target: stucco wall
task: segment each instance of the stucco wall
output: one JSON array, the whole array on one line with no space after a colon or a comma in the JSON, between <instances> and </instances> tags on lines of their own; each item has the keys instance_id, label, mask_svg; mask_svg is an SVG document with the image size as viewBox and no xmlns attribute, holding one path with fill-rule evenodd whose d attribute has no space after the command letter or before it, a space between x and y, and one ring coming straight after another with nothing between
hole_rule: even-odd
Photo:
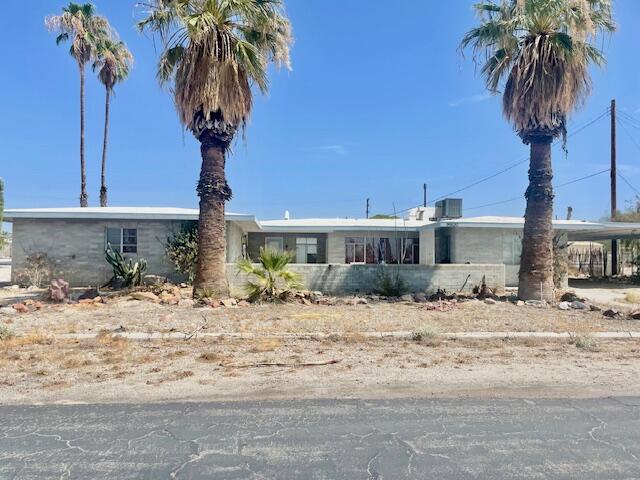
<instances>
[{"instance_id":1,"label":"stucco wall","mask_svg":"<svg viewBox=\"0 0 640 480\"><path fill-rule=\"evenodd\" d=\"M148 264L148 273L170 277L174 279L178 278L165 253L165 245L168 237L182 228L182 221L123 221L16 219L13 224L12 281L16 283L19 273L28 266L26 257L31 253L45 252L55 266L55 275L64 278L74 286L100 285L108 281L112 274L112 269L105 259L105 231L107 227L120 228L136 228L138 232L138 253L132 257L144 258ZM227 222L227 235L229 240L228 255L241 254L241 232L238 227Z\"/></svg>"},{"instance_id":2,"label":"stucco wall","mask_svg":"<svg viewBox=\"0 0 640 480\"><path fill-rule=\"evenodd\" d=\"M484 275L489 287L505 287L505 272L504 265L397 265L384 267L377 265L290 265L290 269L299 273L303 276L306 289L317 290L330 294L368 293L375 291L381 269L386 268L387 272L392 273L399 272L411 292L434 292L441 287L449 292L458 292L464 285L464 291L468 291L481 282ZM233 292L241 292L247 280L246 275L237 273L236 269L230 265L228 269L229 282Z\"/></svg>"}]
</instances>

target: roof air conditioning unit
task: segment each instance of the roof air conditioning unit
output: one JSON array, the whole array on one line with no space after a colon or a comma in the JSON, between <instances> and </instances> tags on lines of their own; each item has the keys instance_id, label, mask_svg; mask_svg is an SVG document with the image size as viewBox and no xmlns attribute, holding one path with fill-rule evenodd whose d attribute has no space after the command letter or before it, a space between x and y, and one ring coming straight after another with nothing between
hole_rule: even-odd
<instances>
[{"instance_id":1,"label":"roof air conditioning unit","mask_svg":"<svg viewBox=\"0 0 640 480\"><path fill-rule=\"evenodd\" d=\"M449 198L436 202L436 218L441 219L454 219L462 217L462 199Z\"/></svg>"}]
</instances>

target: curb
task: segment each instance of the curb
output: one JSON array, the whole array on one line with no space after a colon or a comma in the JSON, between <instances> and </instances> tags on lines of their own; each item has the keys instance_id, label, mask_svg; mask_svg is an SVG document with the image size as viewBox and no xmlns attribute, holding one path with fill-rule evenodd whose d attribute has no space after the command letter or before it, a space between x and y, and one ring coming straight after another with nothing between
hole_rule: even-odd
<instances>
[{"instance_id":1,"label":"curb","mask_svg":"<svg viewBox=\"0 0 640 480\"><path fill-rule=\"evenodd\" d=\"M320 332L298 333L267 333L205 332L200 331L192 333L176 332L168 332L164 333L158 332L151 333L139 332L110 332L115 336L137 341L154 340L188 340L194 338L229 339L258 339L271 338L294 339L322 339L354 336L375 339L401 339L405 340L412 339L414 332L407 331L385 332ZM443 339L473 339L477 340L510 339L569 339L581 336L589 336L594 338L627 340L632 339L640 339L640 332L625 331L625 332L532 332L452 332L436 333L435 337ZM53 339L68 340L87 340L96 338L102 333L82 333L78 334L59 334L53 335Z\"/></svg>"}]
</instances>

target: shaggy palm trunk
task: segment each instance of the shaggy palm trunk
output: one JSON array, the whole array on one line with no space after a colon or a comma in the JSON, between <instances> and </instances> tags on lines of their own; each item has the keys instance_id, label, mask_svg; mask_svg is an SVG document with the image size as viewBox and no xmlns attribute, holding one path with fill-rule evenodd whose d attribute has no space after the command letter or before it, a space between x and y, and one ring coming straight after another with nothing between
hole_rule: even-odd
<instances>
[{"instance_id":1,"label":"shaggy palm trunk","mask_svg":"<svg viewBox=\"0 0 640 480\"><path fill-rule=\"evenodd\" d=\"M79 65L80 73L80 158L81 180L80 207L88 207L88 197L86 189L86 177L85 154L85 132L84 109L84 101L85 79L84 65Z\"/></svg>"},{"instance_id":2,"label":"shaggy palm trunk","mask_svg":"<svg viewBox=\"0 0 640 480\"><path fill-rule=\"evenodd\" d=\"M552 136L543 136L531 140L530 151L529 185L525 195L527 200L520 266L518 295L521 300L541 300L552 301L554 297L553 266L553 227L552 223L553 199L551 152Z\"/></svg>"},{"instance_id":3,"label":"shaggy palm trunk","mask_svg":"<svg viewBox=\"0 0 640 480\"><path fill-rule=\"evenodd\" d=\"M229 288L226 273L225 202L231 197L225 178L225 157L226 147L215 139L201 138L201 148L202 164L198 189L200 210L198 225L198 251L197 268L194 283L194 297L224 298L229 296Z\"/></svg>"},{"instance_id":4,"label":"shaggy palm trunk","mask_svg":"<svg viewBox=\"0 0 640 480\"><path fill-rule=\"evenodd\" d=\"M106 87L105 114L104 135L103 140L103 144L101 168L101 177L100 200L100 207L107 207L108 201L107 197L106 176L106 159L108 139L109 118L110 108L110 89Z\"/></svg>"}]
</instances>

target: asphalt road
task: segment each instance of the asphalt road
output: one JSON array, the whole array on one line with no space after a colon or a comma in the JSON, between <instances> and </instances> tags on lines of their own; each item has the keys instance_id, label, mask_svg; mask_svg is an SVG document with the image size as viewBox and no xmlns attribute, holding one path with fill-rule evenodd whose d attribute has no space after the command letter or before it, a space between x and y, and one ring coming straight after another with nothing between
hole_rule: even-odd
<instances>
[{"instance_id":1,"label":"asphalt road","mask_svg":"<svg viewBox=\"0 0 640 480\"><path fill-rule=\"evenodd\" d=\"M5 479L270 479L458 479L640 479L640 398L598 399L592 400L498 400L280 401L276 402L121 405L49 406L36 407L0 406L0 478Z\"/></svg>"}]
</instances>

